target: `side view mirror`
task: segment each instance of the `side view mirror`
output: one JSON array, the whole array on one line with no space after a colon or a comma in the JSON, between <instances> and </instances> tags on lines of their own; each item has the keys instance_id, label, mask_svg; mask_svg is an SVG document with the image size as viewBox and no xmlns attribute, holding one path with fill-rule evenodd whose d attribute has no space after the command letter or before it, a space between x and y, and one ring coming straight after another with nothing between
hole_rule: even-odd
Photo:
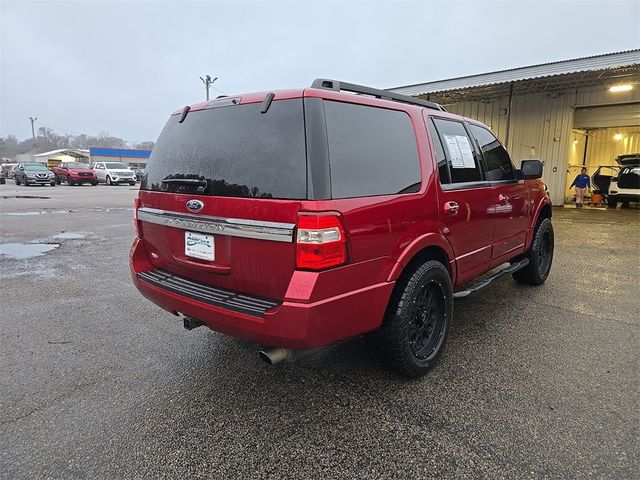
<instances>
[{"instance_id":1,"label":"side view mirror","mask_svg":"<svg viewBox=\"0 0 640 480\"><path fill-rule=\"evenodd\" d=\"M538 160L525 160L521 162L521 167L520 171L522 179L537 179L542 177L543 173L543 165L542 161Z\"/></svg>"}]
</instances>

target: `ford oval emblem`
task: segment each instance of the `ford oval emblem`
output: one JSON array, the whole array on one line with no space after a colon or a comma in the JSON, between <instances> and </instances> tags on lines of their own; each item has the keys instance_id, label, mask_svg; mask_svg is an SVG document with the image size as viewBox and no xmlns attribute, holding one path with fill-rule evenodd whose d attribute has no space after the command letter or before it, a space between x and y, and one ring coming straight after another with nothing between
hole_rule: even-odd
<instances>
[{"instance_id":1,"label":"ford oval emblem","mask_svg":"<svg viewBox=\"0 0 640 480\"><path fill-rule=\"evenodd\" d=\"M204 206L203 202L193 199L189 200L186 204L187 209L192 212L198 212L202 210Z\"/></svg>"}]
</instances>

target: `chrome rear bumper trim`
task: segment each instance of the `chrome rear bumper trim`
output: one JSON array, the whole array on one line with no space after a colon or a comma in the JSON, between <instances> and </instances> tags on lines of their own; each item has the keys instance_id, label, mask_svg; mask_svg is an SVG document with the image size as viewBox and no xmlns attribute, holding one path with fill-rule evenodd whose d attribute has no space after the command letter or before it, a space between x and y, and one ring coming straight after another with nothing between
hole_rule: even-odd
<instances>
[{"instance_id":1,"label":"chrome rear bumper trim","mask_svg":"<svg viewBox=\"0 0 640 480\"><path fill-rule=\"evenodd\" d=\"M138 217L140 221L197 232L216 234L247 238L285 242L292 242L295 224L249 220L251 219L224 218L201 215L186 214L151 208L143 207L138 209Z\"/></svg>"}]
</instances>

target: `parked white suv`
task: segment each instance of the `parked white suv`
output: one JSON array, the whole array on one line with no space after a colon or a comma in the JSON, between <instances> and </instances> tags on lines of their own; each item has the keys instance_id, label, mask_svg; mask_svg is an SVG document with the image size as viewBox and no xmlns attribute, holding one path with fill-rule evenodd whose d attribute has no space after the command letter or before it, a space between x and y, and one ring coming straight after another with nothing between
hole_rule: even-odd
<instances>
[{"instance_id":1,"label":"parked white suv","mask_svg":"<svg viewBox=\"0 0 640 480\"><path fill-rule=\"evenodd\" d=\"M98 182L103 182L109 185L124 183L128 183L131 185L135 185L136 181L135 172L122 162L96 162L91 165L91 168L95 171Z\"/></svg>"},{"instance_id":2,"label":"parked white suv","mask_svg":"<svg viewBox=\"0 0 640 480\"><path fill-rule=\"evenodd\" d=\"M615 159L621 167L617 175L611 179L607 201L609 208L615 208L620 201L623 207L628 206L629 202L640 202L640 153L633 154L621 155Z\"/></svg>"}]
</instances>

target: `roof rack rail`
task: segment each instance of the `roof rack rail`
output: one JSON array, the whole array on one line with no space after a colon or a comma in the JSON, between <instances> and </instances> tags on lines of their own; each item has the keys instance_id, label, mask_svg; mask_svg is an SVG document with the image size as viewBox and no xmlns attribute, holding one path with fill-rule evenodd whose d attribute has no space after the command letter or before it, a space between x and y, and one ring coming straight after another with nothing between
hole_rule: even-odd
<instances>
[{"instance_id":1,"label":"roof rack rail","mask_svg":"<svg viewBox=\"0 0 640 480\"><path fill-rule=\"evenodd\" d=\"M442 111L446 109L437 103L426 100L419 99L390 91L382 90L356 84L335 80L318 78L313 81L311 87L336 91L345 91L373 96L377 98L411 104Z\"/></svg>"}]
</instances>

